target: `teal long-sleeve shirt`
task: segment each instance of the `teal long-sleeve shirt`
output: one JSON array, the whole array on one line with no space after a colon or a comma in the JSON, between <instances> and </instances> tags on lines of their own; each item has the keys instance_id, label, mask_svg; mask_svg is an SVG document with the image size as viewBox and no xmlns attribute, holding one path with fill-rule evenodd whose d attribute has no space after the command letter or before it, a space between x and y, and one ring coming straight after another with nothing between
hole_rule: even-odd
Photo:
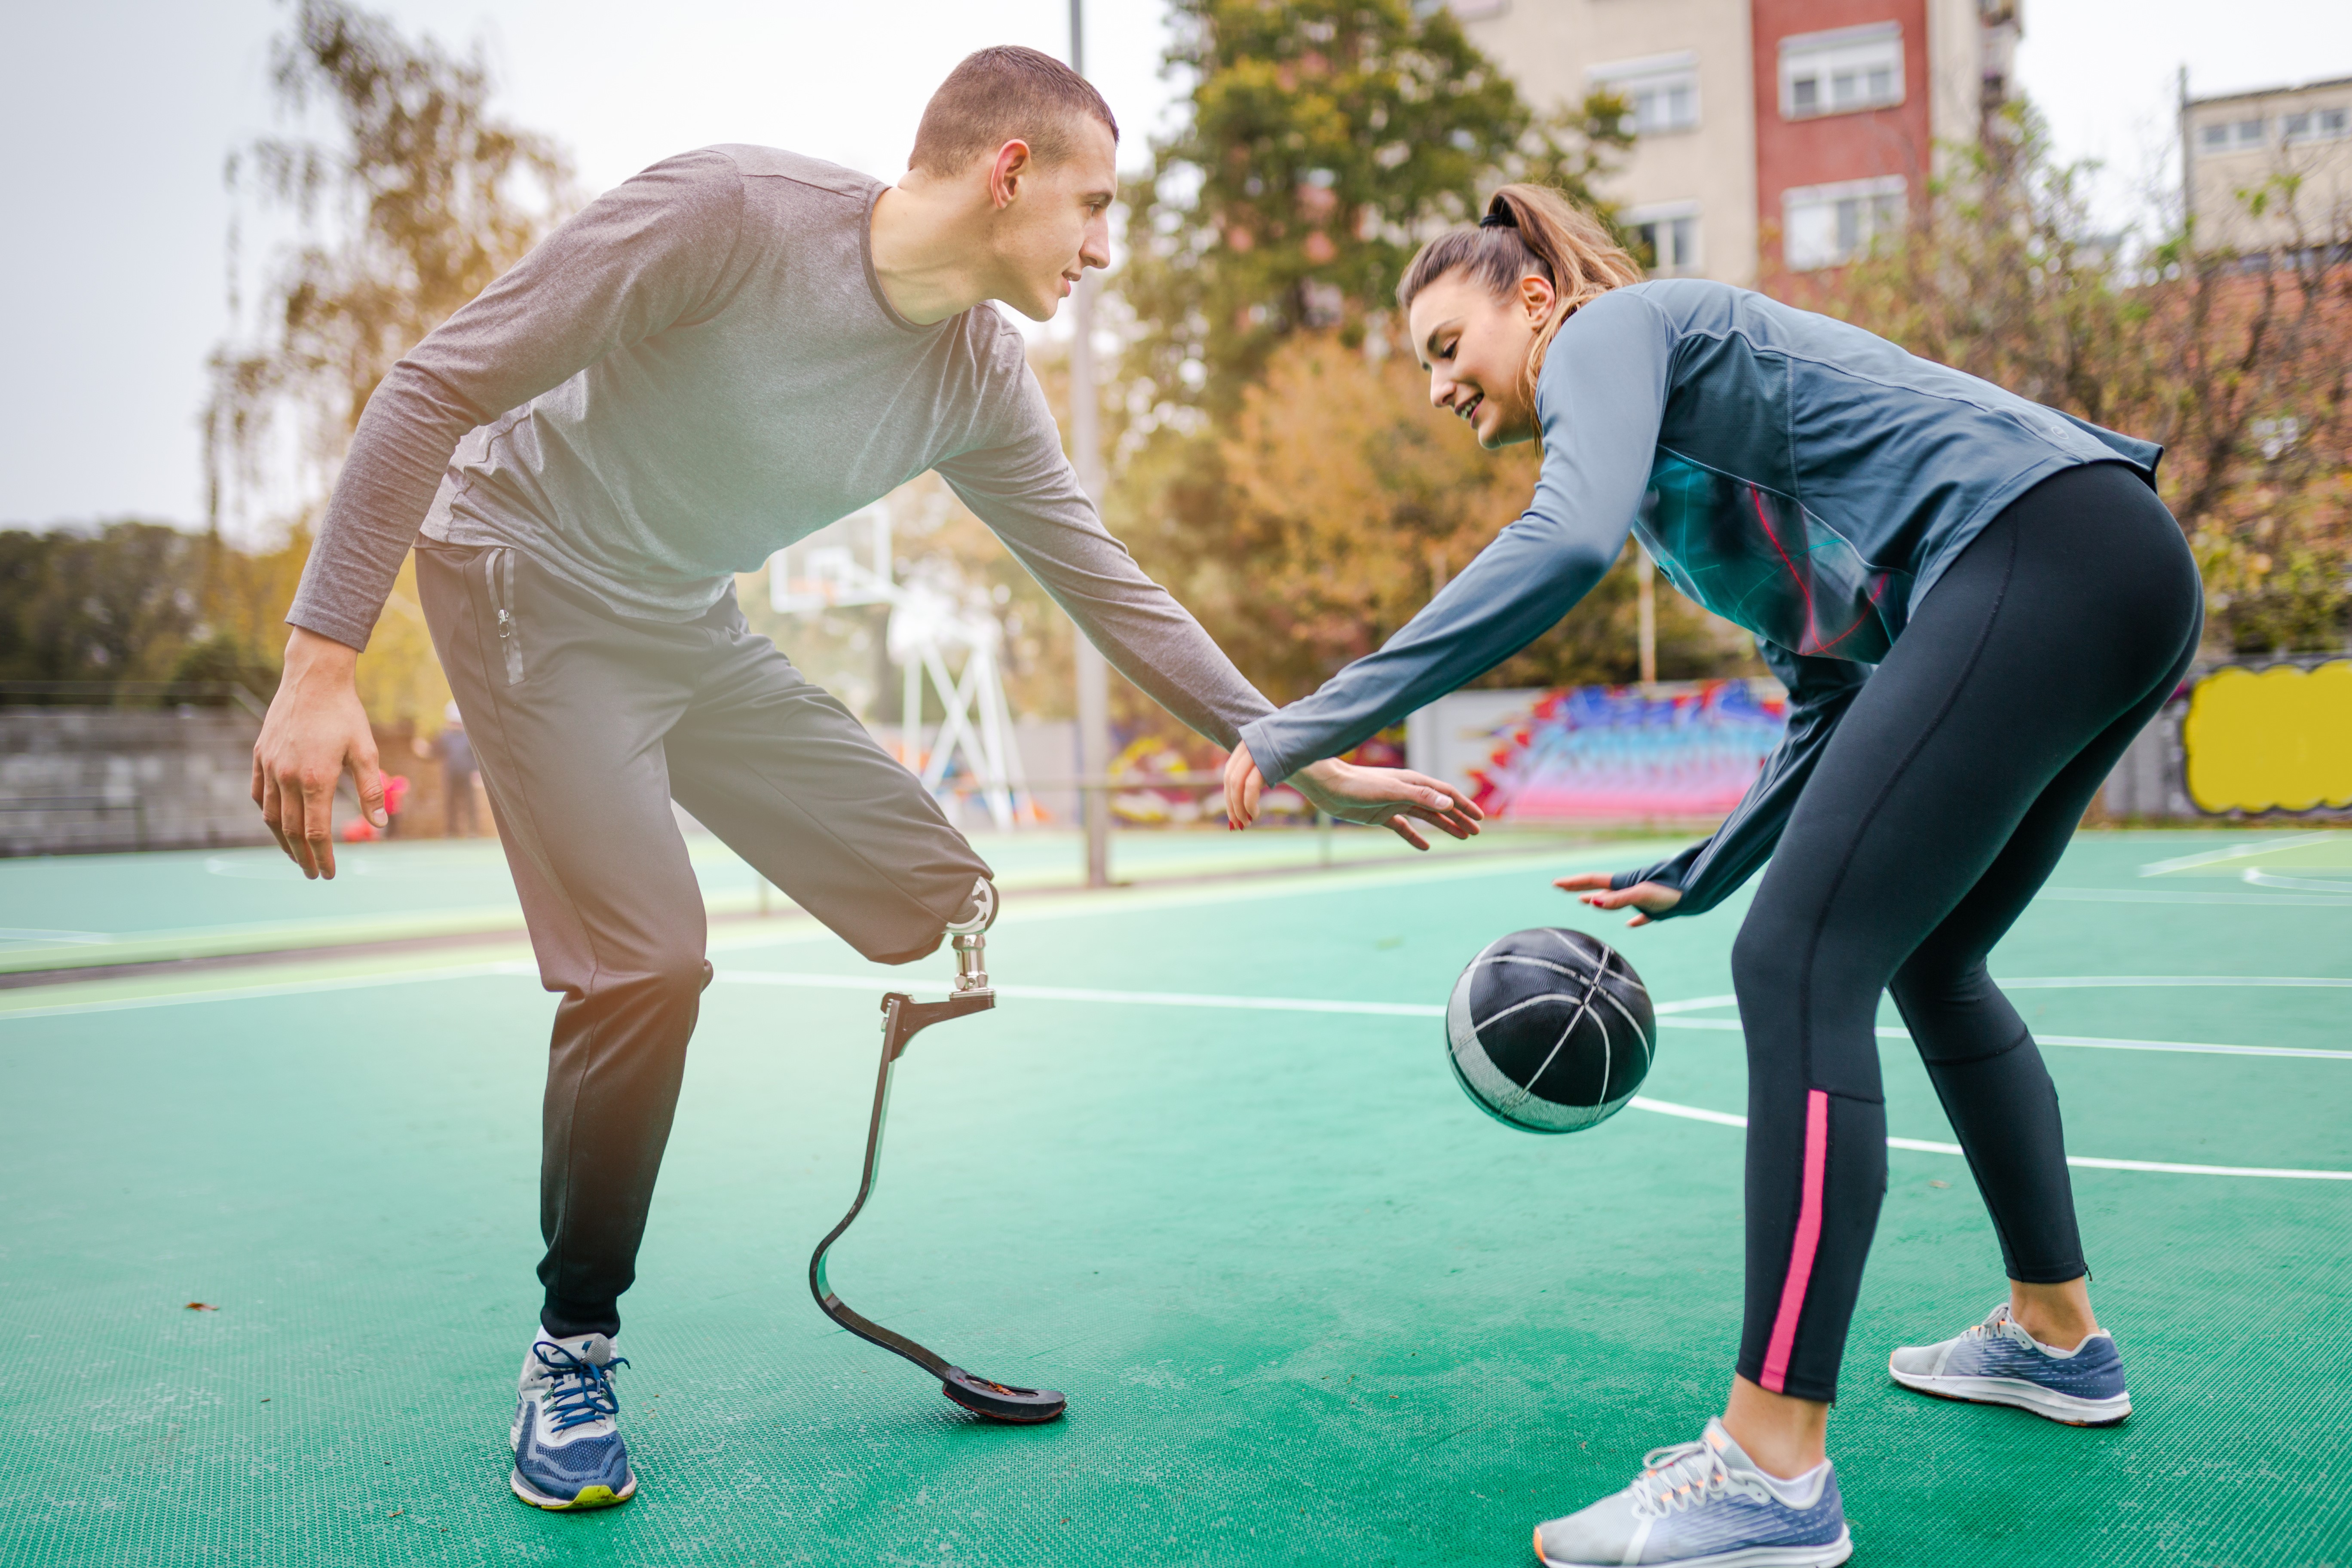
<instances>
[{"instance_id":1,"label":"teal long-sleeve shirt","mask_svg":"<svg viewBox=\"0 0 2352 1568\"><path fill-rule=\"evenodd\" d=\"M1906 352L1863 330L1717 282L1674 279L1618 289L1582 308L1556 334L1538 378L1535 409L1545 454L1531 505L1380 650L1347 667L1311 696L1244 727L1241 737L1270 783L1341 752L1495 667L1554 625L1601 580L1632 531L1685 595L1750 631L1791 692L1789 728L1747 795L1715 835L1665 862L1618 879L1657 880L1683 891L1677 915L1711 909L1766 860L1835 722L1941 574L2002 509L2048 476L2084 463L2123 461L2151 480L2161 447L2095 426Z\"/></svg>"}]
</instances>

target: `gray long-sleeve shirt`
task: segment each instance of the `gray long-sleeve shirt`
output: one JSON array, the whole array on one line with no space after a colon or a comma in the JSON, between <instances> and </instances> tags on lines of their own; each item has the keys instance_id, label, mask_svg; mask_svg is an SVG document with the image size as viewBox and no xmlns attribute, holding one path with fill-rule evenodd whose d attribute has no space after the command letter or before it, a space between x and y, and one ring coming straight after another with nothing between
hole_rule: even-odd
<instances>
[{"instance_id":1,"label":"gray long-sleeve shirt","mask_svg":"<svg viewBox=\"0 0 2352 1568\"><path fill-rule=\"evenodd\" d=\"M989 305L922 327L893 310L872 268L869 218L885 186L866 175L775 149L722 145L666 160L597 199L415 347L383 380L363 412L288 621L362 648L415 537L518 547L625 616L690 621L777 550L935 468L1128 677L1186 723L1223 745L1271 707L1103 525L1072 470L1017 332Z\"/></svg>"}]
</instances>

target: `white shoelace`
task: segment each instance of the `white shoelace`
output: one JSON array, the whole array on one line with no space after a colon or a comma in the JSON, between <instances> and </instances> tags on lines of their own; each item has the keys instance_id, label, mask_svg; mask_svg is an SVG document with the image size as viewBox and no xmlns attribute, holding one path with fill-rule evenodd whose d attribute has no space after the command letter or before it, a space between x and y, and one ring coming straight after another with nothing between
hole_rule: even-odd
<instances>
[{"instance_id":1,"label":"white shoelace","mask_svg":"<svg viewBox=\"0 0 2352 1568\"><path fill-rule=\"evenodd\" d=\"M2011 1321L2008 1303L1997 1304L1982 1321L1970 1327L1967 1333L1971 1337L1987 1338L2005 1337L2003 1331Z\"/></svg>"},{"instance_id":2,"label":"white shoelace","mask_svg":"<svg viewBox=\"0 0 2352 1568\"><path fill-rule=\"evenodd\" d=\"M1632 1483L1635 1516L1660 1519L1677 1509L1696 1508L1736 1495L1764 1503L1779 1500L1759 1476L1731 1471L1717 1450L1704 1440L1656 1448L1644 1457L1644 1472Z\"/></svg>"}]
</instances>

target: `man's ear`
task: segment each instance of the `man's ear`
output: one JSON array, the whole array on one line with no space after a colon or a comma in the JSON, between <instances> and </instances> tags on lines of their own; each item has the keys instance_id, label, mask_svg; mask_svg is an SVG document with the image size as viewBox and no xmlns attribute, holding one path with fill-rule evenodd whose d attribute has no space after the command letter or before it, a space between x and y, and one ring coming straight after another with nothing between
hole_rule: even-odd
<instances>
[{"instance_id":1,"label":"man's ear","mask_svg":"<svg viewBox=\"0 0 2352 1568\"><path fill-rule=\"evenodd\" d=\"M1022 181L1035 169L1031 148L1024 141L1014 139L1005 142L994 156L989 174L989 191L992 206L1000 211L1009 206L1018 198Z\"/></svg>"},{"instance_id":2,"label":"man's ear","mask_svg":"<svg viewBox=\"0 0 2352 1568\"><path fill-rule=\"evenodd\" d=\"M1539 326L1549 319L1557 302L1557 293L1551 282L1538 275L1527 275L1519 279L1519 291L1530 326Z\"/></svg>"}]
</instances>

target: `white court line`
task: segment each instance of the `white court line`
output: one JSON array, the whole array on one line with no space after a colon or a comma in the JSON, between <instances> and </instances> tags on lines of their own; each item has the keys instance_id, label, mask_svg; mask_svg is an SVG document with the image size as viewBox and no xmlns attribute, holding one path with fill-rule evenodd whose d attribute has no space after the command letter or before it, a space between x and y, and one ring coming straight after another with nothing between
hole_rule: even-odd
<instances>
[{"instance_id":1,"label":"white court line","mask_svg":"<svg viewBox=\"0 0 2352 1568\"><path fill-rule=\"evenodd\" d=\"M1423 1017L1443 1016L1445 1008L1430 1005L1410 1005L1008 985L996 987L1000 994L1032 999L1270 1011ZM2352 1181L2352 1171L2242 1167L2069 1156L2066 1163L2078 1167L2169 1173L2326 1181ZM873 982L859 977L764 971L741 971L719 975L721 979L764 985L868 989ZM1745 1129L1745 1117L1636 1096L1627 1104L1644 1111ZM1889 1137L1890 1148L1957 1156L1963 1152L1957 1144ZM1738 1030L1737 1021L1675 1019L1675 1026ZM1666 1006L1720 1005L1729 998L1706 998ZM2350 1057L2352 1053L2309 1053ZM2262 1047L2235 1047L2254 1052Z\"/></svg>"},{"instance_id":2,"label":"white court line","mask_svg":"<svg viewBox=\"0 0 2352 1568\"><path fill-rule=\"evenodd\" d=\"M38 928L0 928L0 942L46 945L92 944L112 942L118 939L110 932Z\"/></svg>"},{"instance_id":3,"label":"white court line","mask_svg":"<svg viewBox=\"0 0 2352 1568\"><path fill-rule=\"evenodd\" d=\"M2284 838L2257 840L2145 864L2138 868L2139 877L2154 877L2197 867L2240 859L2328 840L2336 836L2327 832L2314 832Z\"/></svg>"},{"instance_id":4,"label":"white court line","mask_svg":"<svg viewBox=\"0 0 2352 1568\"><path fill-rule=\"evenodd\" d=\"M2112 889L2045 887L2035 895L2036 900L2141 904L2164 904L2282 908L2352 908L2352 896L2289 893L2251 894L2174 892L2137 889Z\"/></svg>"},{"instance_id":5,"label":"white court line","mask_svg":"<svg viewBox=\"0 0 2352 1568\"><path fill-rule=\"evenodd\" d=\"M1720 1006L1736 1005L1736 996L1723 995L1654 1005L1654 1011L1657 1016L1664 1016Z\"/></svg>"},{"instance_id":6,"label":"white court line","mask_svg":"<svg viewBox=\"0 0 2352 1568\"><path fill-rule=\"evenodd\" d=\"M14 1008L0 1005L0 1022L145 1009L171 1005L332 993L409 983L490 975L526 975L537 973L533 963L510 960L421 969L184 991ZM995 988L1007 998L1292 1013L1442 1019L1446 1008L1440 1005L1106 990L1006 984ZM2352 1051L2037 1034L2039 1043L2089 1048L2312 1059L2352 1059ZM947 985L945 978L916 975L866 976L751 970L721 970L716 977L724 982L787 987L868 991ZM1738 1020L1686 1018L1676 1014L1733 1005L1736 997L1717 996L1660 1004L1655 1008L1662 1026L1738 1033ZM2147 983L2339 986L2352 981L2277 978L2235 981L2223 977L2172 977ZM1889 1026L1875 1030L1882 1038L1909 1039L1907 1030ZM2122 984L2129 977L2090 977L2084 983ZM2038 983L2004 981L2003 984L2030 986ZM2048 988L2060 983L2046 979L2037 984Z\"/></svg>"},{"instance_id":7,"label":"white court line","mask_svg":"<svg viewBox=\"0 0 2352 1568\"><path fill-rule=\"evenodd\" d=\"M2037 1044L2163 1053L2344 1060L2352 1060L2352 1051L2307 1048L2246 1046L2212 1043L2161 1041L2043 1034L2038 1032L2032 1037ZM1684 1029L1741 1032L1742 1026L1738 1020L1668 1017L1660 1019L1661 1026ZM1879 1038L1910 1040L1908 1030L1898 1026L1878 1026L1874 1032Z\"/></svg>"},{"instance_id":8,"label":"white court line","mask_svg":"<svg viewBox=\"0 0 2352 1568\"><path fill-rule=\"evenodd\" d=\"M2352 988L2352 977L2193 975L2114 975L1994 977L2003 990L2181 987L2294 988ZM1662 1015L1736 1004L1737 997L1727 995L1660 1005L1655 1010Z\"/></svg>"},{"instance_id":9,"label":"white court line","mask_svg":"<svg viewBox=\"0 0 2352 1568\"><path fill-rule=\"evenodd\" d=\"M1444 1005L1226 995L1205 994L1137 992L1005 984L992 987L998 994L1011 998L1320 1014L1341 1014L1405 1017L1444 1017ZM794 988L848 989L866 991L945 988L946 978L919 975L898 977L836 975L791 972L739 970L719 972L718 981Z\"/></svg>"},{"instance_id":10,"label":"white court line","mask_svg":"<svg viewBox=\"0 0 2352 1568\"><path fill-rule=\"evenodd\" d=\"M2002 989L2141 988L2149 987L2352 988L2352 977L2237 976L2218 975L2105 976L1995 977Z\"/></svg>"},{"instance_id":11,"label":"white court line","mask_svg":"<svg viewBox=\"0 0 2352 1568\"><path fill-rule=\"evenodd\" d=\"M133 1009L180 1004L320 993L444 978L532 973L535 965L519 960L466 965L79 1003L0 1012L0 1020ZM996 988L1000 994L1019 998L1136 1005L1404 1017L1442 1017L1446 1010L1441 1005L1169 993L1129 992L1046 986L1006 985ZM2069 1155L2066 1163L2079 1167L2170 1173L2352 1182L2352 1172L2243 1167L2117 1160ZM728 971L715 977L727 982L802 988L875 990L877 977L764 971ZM1644 1111L1745 1129L1745 1117L1636 1096L1627 1103ZM1952 1155L1962 1153L1958 1145L1889 1137L1891 1148ZM1675 1019L1675 1026L1738 1029L1736 1020ZM1728 998L1703 998L1665 1007L1723 1005ZM924 977L907 976L905 984L924 984Z\"/></svg>"},{"instance_id":12,"label":"white court line","mask_svg":"<svg viewBox=\"0 0 2352 1568\"><path fill-rule=\"evenodd\" d=\"M1009 998L1280 1012L1427 1018L1444 1018L1447 1010L1443 1005L1387 1003L1178 993L1116 991L1013 984L996 984L995 992ZM727 982L789 987L870 990L880 984L888 989L925 984L924 976L893 985L878 978L789 972L721 971L717 978ZM1737 998L1719 996L1658 1005L1654 1011L1661 1015L1731 1005ZM929 980L929 984L943 985L944 980Z\"/></svg>"},{"instance_id":13,"label":"white court line","mask_svg":"<svg viewBox=\"0 0 2352 1568\"><path fill-rule=\"evenodd\" d=\"M2069 1166L2151 1173L2284 1179L2352 1181L2352 1172L2229 1166L2067 1156ZM1748 1124L1745 1117L1636 1096L1627 1102L1632 1109L1743 1130ZM1959 1157L1965 1152L1957 1144L1889 1136L1886 1142L1890 1148Z\"/></svg>"},{"instance_id":14,"label":"white court line","mask_svg":"<svg viewBox=\"0 0 2352 1568\"><path fill-rule=\"evenodd\" d=\"M2278 876L2257 867L2248 868L2242 873L2241 879L2249 885L2273 888L2326 892L2352 892L2352 882Z\"/></svg>"},{"instance_id":15,"label":"white court line","mask_svg":"<svg viewBox=\"0 0 2352 1568\"><path fill-rule=\"evenodd\" d=\"M502 961L249 985L160 993L135 997L94 999L63 1004L11 1008L0 1004L0 1022L132 1010L188 1004L241 1000L335 992L437 980L488 975L536 974L536 964L526 961Z\"/></svg>"}]
</instances>

